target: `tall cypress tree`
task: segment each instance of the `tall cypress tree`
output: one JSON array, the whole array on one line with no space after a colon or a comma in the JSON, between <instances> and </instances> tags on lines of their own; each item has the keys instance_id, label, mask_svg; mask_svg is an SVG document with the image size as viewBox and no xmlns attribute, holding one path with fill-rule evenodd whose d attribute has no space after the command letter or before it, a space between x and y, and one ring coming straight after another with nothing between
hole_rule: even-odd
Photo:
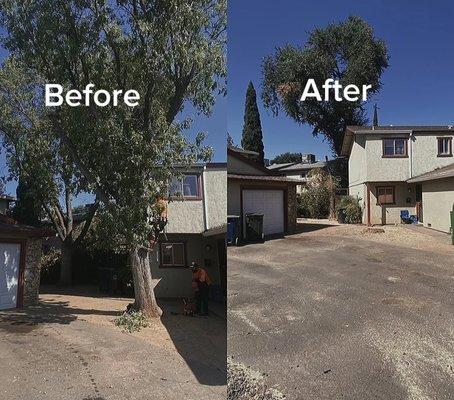
<instances>
[{"instance_id":1,"label":"tall cypress tree","mask_svg":"<svg viewBox=\"0 0 454 400\"><path fill-rule=\"evenodd\" d=\"M33 226L39 226L40 222L41 206L30 192L27 183L21 178L19 178L18 187L17 185L16 194L17 200L14 207L12 211L13 218L17 220L20 224L21 223Z\"/></svg>"},{"instance_id":2,"label":"tall cypress tree","mask_svg":"<svg viewBox=\"0 0 454 400\"><path fill-rule=\"evenodd\" d=\"M256 91L251 81L247 88L245 105L244 122L241 145L242 145L243 149L259 153L258 161L263 164L264 162L264 150L263 139L260 116L256 99Z\"/></svg>"}]
</instances>

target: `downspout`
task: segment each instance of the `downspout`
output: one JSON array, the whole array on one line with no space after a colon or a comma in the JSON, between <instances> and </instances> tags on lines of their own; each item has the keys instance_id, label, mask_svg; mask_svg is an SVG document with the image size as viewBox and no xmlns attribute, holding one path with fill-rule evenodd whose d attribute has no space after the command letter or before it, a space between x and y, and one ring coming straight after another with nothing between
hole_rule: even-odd
<instances>
[{"instance_id":1,"label":"downspout","mask_svg":"<svg viewBox=\"0 0 454 400\"><path fill-rule=\"evenodd\" d=\"M413 172L412 174L413 168L413 155L412 146L413 132L410 132L409 137L409 178L410 180L413 176Z\"/></svg>"},{"instance_id":2,"label":"downspout","mask_svg":"<svg viewBox=\"0 0 454 400\"><path fill-rule=\"evenodd\" d=\"M206 181L205 177L207 169L206 165L204 165L202 175L203 198L203 206L204 226L204 231L207 231L209 228L208 215L207 194Z\"/></svg>"}]
</instances>

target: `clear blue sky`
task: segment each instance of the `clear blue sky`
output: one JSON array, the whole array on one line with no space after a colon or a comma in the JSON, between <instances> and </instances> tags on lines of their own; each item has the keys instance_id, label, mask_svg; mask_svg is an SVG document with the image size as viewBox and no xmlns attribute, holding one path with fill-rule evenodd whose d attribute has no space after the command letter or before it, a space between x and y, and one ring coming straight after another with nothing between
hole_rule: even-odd
<instances>
[{"instance_id":1,"label":"clear blue sky","mask_svg":"<svg viewBox=\"0 0 454 400\"><path fill-rule=\"evenodd\" d=\"M205 144L211 146L214 150L214 156L212 161L217 162L226 162L226 152L227 100L225 96L219 96L216 103L211 116L207 117L203 115L197 115L190 106L185 108L185 113L193 118L193 124L188 133L189 138L194 138L197 132L203 131L207 133ZM5 154L4 150L0 147L0 177L6 177L8 174L8 169L6 165ZM17 183L15 181L7 182L6 190L7 194L15 196ZM85 195L80 195L75 201L75 205L92 201L91 196ZM0 64L8 53L0 46ZM4 30L0 27L0 36L4 34Z\"/></svg>"},{"instance_id":2,"label":"clear blue sky","mask_svg":"<svg viewBox=\"0 0 454 400\"><path fill-rule=\"evenodd\" d=\"M264 56L273 53L274 49L287 43L303 46L310 31L315 27L323 27L330 23L344 20L350 15L359 15L373 27L376 36L386 41L391 64L382 77L383 88L367 107L370 116L372 106L375 101L379 104L379 119L381 125L444 124L454 124L454 3L447 1L437 0L430 2L420 2L407 0L357 1L349 0L289 1L229 0L228 60L229 70L228 131L236 143L240 143L243 120L245 94L248 82L252 80L259 95L261 91L261 61ZM270 158L284 152L314 153L320 158L331 154L328 145L319 138L313 138L310 126L297 124L284 115L274 116L264 109L259 99L266 157Z\"/></svg>"}]
</instances>

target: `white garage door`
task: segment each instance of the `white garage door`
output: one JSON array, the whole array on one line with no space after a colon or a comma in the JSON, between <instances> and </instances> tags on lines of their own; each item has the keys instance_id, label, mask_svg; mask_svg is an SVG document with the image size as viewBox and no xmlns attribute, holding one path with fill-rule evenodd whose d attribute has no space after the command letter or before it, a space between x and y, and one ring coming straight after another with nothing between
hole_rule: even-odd
<instances>
[{"instance_id":1,"label":"white garage door","mask_svg":"<svg viewBox=\"0 0 454 400\"><path fill-rule=\"evenodd\" d=\"M267 235L280 233L284 232L284 190L243 190L243 215L250 213L264 213L264 234Z\"/></svg>"},{"instance_id":2,"label":"white garage door","mask_svg":"<svg viewBox=\"0 0 454 400\"><path fill-rule=\"evenodd\" d=\"M19 275L20 245L12 243L0 243L0 309L15 308L17 304L18 279Z\"/></svg>"}]
</instances>

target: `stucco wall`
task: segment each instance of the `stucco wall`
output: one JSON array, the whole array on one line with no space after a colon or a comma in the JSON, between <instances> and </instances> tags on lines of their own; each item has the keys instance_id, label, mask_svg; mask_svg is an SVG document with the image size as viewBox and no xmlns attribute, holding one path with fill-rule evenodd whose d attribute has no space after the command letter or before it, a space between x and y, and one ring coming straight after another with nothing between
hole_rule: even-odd
<instances>
[{"instance_id":1,"label":"stucco wall","mask_svg":"<svg viewBox=\"0 0 454 400\"><path fill-rule=\"evenodd\" d=\"M353 143L349 160L348 167L349 182L349 186L353 186L361 184L366 181L366 160L365 137L357 135Z\"/></svg>"},{"instance_id":2,"label":"stucco wall","mask_svg":"<svg viewBox=\"0 0 454 400\"><path fill-rule=\"evenodd\" d=\"M371 224L375 225L388 224L398 224L401 222L400 215L401 210L408 210L411 216L412 215L416 214L415 191L415 185L411 185L404 183L375 183L370 184L371 190L370 202L371 206ZM391 205L378 205L377 203L376 190L377 186L395 186L395 204ZM407 198L410 198L410 203L407 203ZM368 212L365 208L365 214Z\"/></svg>"},{"instance_id":3,"label":"stucco wall","mask_svg":"<svg viewBox=\"0 0 454 400\"><path fill-rule=\"evenodd\" d=\"M240 183L237 181L228 180L227 204L227 215L241 215L242 210L241 209L241 194Z\"/></svg>"},{"instance_id":4,"label":"stucco wall","mask_svg":"<svg viewBox=\"0 0 454 400\"><path fill-rule=\"evenodd\" d=\"M454 133L449 135L445 134L420 134L416 133L414 138L413 145L413 159L412 176L416 176L433 170L436 168L448 165L454 162L453 157L438 157L438 144L437 137L454 137Z\"/></svg>"},{"instance_id":5,"label":"stucco wall","mask_svg":"<svg viewBox=\"0 0 454 400\"><path fill-rule=\"evenodd\" d=\"M168 222L165 228L165 233L200 233L204 231L204 221L203 200L173 200L168 203Z\"/></svg>"},{"instance_id":6,"label":"stucco wall","mask_svg":"<svg viewBox=\"0 0 454 400\"><path fill-rule=\"evenodd\" d=\"M171 268L167 267L163 268L160 267L160 257L159 250L160 246L156 246L154 253L150 256L150 260L153 279L160 279L155 289L156 297L169 298L189 297L193 295L193 291L191 285L192 277L190 269L181 267ZM193 261L206 268L214 284L220 284L220 276L218 258L217 241L217 237L203 237L200 235L168 235L168 241L179 242L186 242L186 263L189 265Z\"/></svg>"},{"instance_id":7,"label":"stucco wall","mask_svg":"<svg viewBox=\"0 0 454 400\"><path fill-rule=\"evenodd\" d=\"M378 181L405 181L410 178L433 170L439 167L445 166L453 162L453 157L438 157L438 137L453 137L454 133L452 134L438 133L434 132L430 134L424 133L416 133L410 138L408 134L385 135L376 134L366 135L356 135L352 148L349 160L349 187L360 183ZM408 157L402 158L389 158L383 157L383 144L382 140L387 137L408 137L407 148Z\"/></svg>"},{"instance_id":8,"label":"stucco wall","mask_svg":"<svg viewBox=\"0 0 454 400\"><path fill-rule=\"evenodd\" d=\"M252 166L247 163L240 160L232 155L228 154L227 158L228 166L228 170L229 174L252 175L266 175L266 172Z\"/></svg>"},{"instance_id":9,"label":"stucco wall","mask_svg":"<svg viewBox=\"0 0 454 400\"><path fill-rule=\"evenodd\" d=\"M452 209L454 202L454 178L447 178L449 179L444 179L427 182L422 182L423 192L423 214L424 226L439 230L445 232L450 232L450 212Z\"/></svg>"},{"instance_id":10,"label":"stucco wall","mask_svg":"<svg viewBox=\"0 0 454 400\"><path fill-rule=\"evenodd\" d=\"M42 239L28 238L26 244L26 256L25 260L24 283L24 297L23 301L25 306L34 304L38 301L40 280L40 266L42 251Z\"/></svg>"},{"instance_id":11,"label":"stucco wall","mask_svg":"<svg viewBox=\"0 0 454 400\"><path fill-rule=\"evenodd\" d=\"M204 172L206 191L207 213L208 227L213 228L225 225L227 212L227 173L225 169L208 169Z\"/></svg>"}]
</instances>

